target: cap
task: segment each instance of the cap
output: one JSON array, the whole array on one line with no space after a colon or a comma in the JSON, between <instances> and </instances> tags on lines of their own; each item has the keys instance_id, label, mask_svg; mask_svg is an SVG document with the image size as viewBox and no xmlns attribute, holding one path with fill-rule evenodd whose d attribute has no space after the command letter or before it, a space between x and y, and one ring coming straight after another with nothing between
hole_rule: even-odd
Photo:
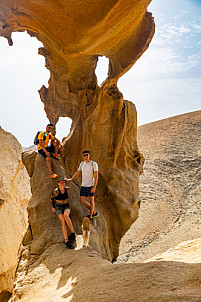
<instances>
[{"instance_id":1,"label":"cap","mask_svg":"<svg viewBox=\"0 0 201 302\"><path fill-rule=\"evenodd\" d=\"M60 177L58 180L58 182L62 181L66 181L67 180L63 177Z\"/></svg>"}]
</instances>

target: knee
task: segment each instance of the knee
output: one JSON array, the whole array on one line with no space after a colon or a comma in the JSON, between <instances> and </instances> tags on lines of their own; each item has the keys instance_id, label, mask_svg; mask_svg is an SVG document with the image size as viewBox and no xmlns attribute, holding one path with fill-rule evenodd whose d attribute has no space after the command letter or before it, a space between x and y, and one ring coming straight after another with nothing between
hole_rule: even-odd
<instances>
[{"instance_id":1,"label":"knee","mask_svg":"<svg viewBox=\"0 0 201 302\"><path fill-rule=\"evenodd\" d=\"M55 140L53 144L54 146L55 147L60 145L60 141L58 139L56 140Z\"/></svg>"},{"instance_id":2,"label":"knee","mask_svg":"<svg viewBox=\"0 0 201 302\"><path fill-rule=\"evenodd\" d=\"M89 201L91 205L94 205L94 198L90 198Z\"/></svg>"},{"instance_id":3,"label":"knee","mask_svg":"<svg viewBox=\"0 0 201 302\"><path fill-rule=\"evenodd\" d=\"M69 213L64 213L65 218L68 220L70 220Z\"/></svg>"},{"instance_id":4,"label":"knee","mask_svg":"<svg viewBox=\"0 0 201 302\"><path fill-rule=\"evenodd\" d=\"M51 162L51 157L46 157L46 161L49 162Z\"/></svg>"}]
</instances>

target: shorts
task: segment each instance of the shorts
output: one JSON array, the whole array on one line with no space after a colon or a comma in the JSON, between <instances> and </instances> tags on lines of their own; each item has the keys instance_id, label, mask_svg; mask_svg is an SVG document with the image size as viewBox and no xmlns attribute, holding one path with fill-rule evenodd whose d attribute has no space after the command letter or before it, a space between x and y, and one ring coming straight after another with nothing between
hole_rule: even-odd
<instances>
[{"instance_id":1,"label":"shorts","mask_svg":"<svg viewBox=\"0 0 201 302\"><path fill-rule=\"evenodd\" d=\"M85 187L81 186L80 192L80 196L86 196L86 197L90 196L94 196L94 193L91 193L91 190L93 186L89 187Z\"/></svg>"},{"instance_id":2,"label":"shorts","mask_svg":"<svg viewBox=\"0 0 201 302\"><path fill-rule=\"evenodd\" d=\"M53 157L52 154L53 153L55 152L55 148L53 144L49 145L51 146L46 147L46 149L50 154L51 157ZM40 153L45 159L47 156L43 149L39 149L41 150L38 150L39 155Z\"/></svg>"},{"instance_id":3,"label":"shorts","mask_svg":"<svg viewBox=\"0 0 201 302\"><path fill-rule=\"evenodd\" d=\"M69 209L69 203L62 204L58 204L58 202L55 206L56 212L57 215L64 214L64 211L67 209Z\"/></svg>"}]
</instances>

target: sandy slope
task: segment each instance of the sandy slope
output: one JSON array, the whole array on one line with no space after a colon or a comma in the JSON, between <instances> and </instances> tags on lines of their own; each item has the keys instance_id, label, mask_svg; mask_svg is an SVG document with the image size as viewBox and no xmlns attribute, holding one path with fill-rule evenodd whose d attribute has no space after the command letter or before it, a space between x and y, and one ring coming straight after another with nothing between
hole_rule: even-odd
<instances>
[{"instance_id":1,"label":"sandy slope","mask_svg":"<svg viewBox=\"0 0 201 302\"><path fill-rule=\"evenodd\" d=\"M201 186L201 111L194 112L162 120L139 127L138 132L138 142L140 151L144 154L145 159L144 172L141 178L140 189L142 202L139 217L121 241L119 262L140 262L166 251L171 248L184 241L201 237L201 197L200 199Z\"/></svg>"},{"instance_id":2,"label":"sandy slope","mask_svg":"<svg viewBox=\"0 0 201 302\"><path fill-rule=\"evenodd\" d=\"M26 250L24 251L18 273L18 282L12 302L22 301L23 302L61 302L59 301L72 302L117 302L148 302L201 302L201 263L185 263L177 261L157 261L146 263L112 264L106 260L99 258L97 254L90 248L77 250L67 250L64 245L61 243L50 246L36 261L31 264L26 273Z\"/></svg>"},{"instance_id":3,"label":"sandy slope","mask_svg":"<svg viewBox=\"0 0 201 302\"><path fill-rule=\"evenodd\" d=\"M139 145L146 158L145 172L142 178L141 187L142 205L139 218L122 240L120 263L113 264L102 258L90 247L86 249L79 246L80 235L77 239L78 247L74 250L68 250L63 243L55 243L49 246L38 256L30 253L30 247L27 245L23 247L16 277L14 292L11 302L58 302L62 301L81 302L165 302L201 302L201 258L200 221L200 202L199 198L200 180L200 162L199 133L201 111L142 126L139 130Z\"/></svg>"}]
</instances>

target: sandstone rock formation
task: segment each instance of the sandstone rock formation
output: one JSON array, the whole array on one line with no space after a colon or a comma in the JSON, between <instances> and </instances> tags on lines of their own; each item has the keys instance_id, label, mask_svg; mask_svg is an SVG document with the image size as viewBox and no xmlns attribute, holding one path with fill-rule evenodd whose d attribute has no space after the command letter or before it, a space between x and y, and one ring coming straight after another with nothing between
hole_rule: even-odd
<instances>
[{"instance_id":1,"label":"sandstone rock formation","mask_svg":"<svg viewBox=\"0 0 201 302\"><path fill-rule=\"evenodd\" d=\"M180 262L162 261L145 263L125 264L112 264L106 260L99 258L95 251L83 249L76 251L67 250L64 245L57 243L47 248L43 255L34 262L28 259L26 249L22 254L21 260L17 276L18 283L12 301L47 302L67 301L76 302L94 302L112 302L119 301L131 302L135 301L140 302L159 302L163 301L168 302L178 301L183 302L199 302L201 289L201 275L200 277L201 264Z\"/></svg>"},{"instance_id":2,"label":"sandstone rock formation","mask_svg":"<svg viewBox=\"0 0 201 302\"><path fill-rule=\"evenodd\" d=\"M143 302L147 301L156 302L165 301L198 302L200 298L201 287L200 240L185 242L163 254L157 255L146 263L122 264L112 264L108 261L101 258L96 246L98 241L97 231L100 225L97 219L97 225L92 225L92 231L89 249L79 247L75 250L68 250L62 242L61 227L56 216L52 214L48 200L52 188L56 185L56 181L49 179L47 168L44 159L32 151L23 153L23 160L31 178L32 190L33 194L28 207L29 219L29 230L24 238L22 251L17 271L12 302L22 301L36 302L41 301L45 302L68 301L107 301L134 301ZM163 123L168 129L185 128L185 122L188 122L191 138L187 134L185 141L189 137L189 145L192 145L192 149L197 148L193 143L196 133L199 128L200 112L173 118L167 120L173 127L167 127L167 121L161 121L161 128ZM72 209L72 219L76 226L76 232L79 233L79 216L84 214L79 207L78 186L74 183L70 188L70 205ZM53 160L53 168L55 172L62 176L65 172L57 160ZM192 227L192 223L187 220L188 216L179 217ZM177 230L181 232L180 239L184 238L179 225ZM145 216L152 220L153 226L155 221L153 217ZM158 159L163 153L158 152ZM179 232L175 232L176 240ZM162 228L163 223L159 226Z\"/></svg>"},{"instance_id":3,"label":"sandstone rock formation","mask_svg":"<svg viewBox=\"0 0 201 302\"><path fill-rule=\"evenodd\" d=\"M113 261L117 258L120 239L137 218L140 203L138 185L143 163L143 157L139 152L137 144L137 122L135 105L125 100L117 88L117 81L136 61L147 48L154 34L154 23L151 14L147 12L147 7L151 0L140 0L136 1L124 0L97 0L92 2L88 0L84 1L32 0L1 0L0 5L0 34L8 39L9 44L12 45L11 32L28 30L29 35L37 37L45 46L39 49L39 53L45 57L47 67L50 71L49 88L43 86L39 91L45 110L50 121L56 123L61 116L66 116L72 118L72 126L70 135L64 140L63 169L57 162L53 161L53 168L60 174L71 174L75 172L81 159L82 150L86 148L91 150L92 158L99 163L100 174L96 197L97 208L100 213L100 218L92 231L91 246L101 257ZM61 228L57 219L53 216L47 202L51 191L56 186L55 182L49 179L44 160L33 152L24 154L23 159L31 178L32 196L28 207L29 221L29 231L24 239L25 253L30 261L34 261L34 254L37 260L47 250L57 245L62 246ZM85 213L79 202L79 182L72 184L71 192L72 204L72 219L78 233L80 232L81 219ZM98 88L95 73L98 56L106 56L109 60L108 76L103 85ZM26 283L29 283L30 272L32 263L28 262ZM16 297L20 297L19 277L15 288ZM24 253L18 268L19 273ZM26 289L21 289L23 296Z\"/></svg>"},{"instance_id":4,"label":"sandstone rock formation","mask_svg":"<svg viewBox=\"0 0 201 302\"><path fill-rule=\"evenodd\" d=\"M22 245L16 276L12 301L44 302L65 301L145 301L171 301L175 298L179 301L198 302L200 297L200 264L193 265L182 263L146 263L126 265L126 264L115 265L110 262L117 258L120 239L137 218L140 203L138 186L144 160L138 149L137 142L137 126L135 105L124 100L116 85L119 77L131 67L147 48L154 33L154 21L146 9L151 0L108 0L84 1L44 0L1 0L0 5L0 34L8 39L9 44L12 45L11 32L28 30L29 34L38 38L45 46L38 51L46 58L46 66L51 72L48 89L43 86L39 93L44 104L47 115L51 122L56 123L61 115L69 117L73 120L70 134L64 141L64 152L61 166L57 160L52 160L53 170L61 176L72 174L76 170L81 157L81 150L88 147L92 152L92 158L99 163L100 177L96 195L96 206L101 215L92 227L89 249L85 249L78 246L76 250L68 250L63 243L60 224L57 217L53 215L48 201L51 191L57 184L56 180L50 180L44 159L34 151L24 152L23 161L31 179L32 196L28 206L29 226ZM79 181L70 185L70 205L72 209L71 215L77 234L81 232L80 226L82 218L86 213L79 203ZM98 56L106 56L109 60L108 76L101 88L97 86L95 71Z\"/></svg>"},{"instance_id":5,"label":"sandstone rock formation","mask_svg":"<svg viewBox=\"0 0 201 302\"><path fill-rule=\"evenodd\" d=\"M138 127L138 140L139 146L145 157L144 173L141 178L140 190L142 201L138 219L123 238L120 247L120 254L119 261L128 262L142 262L158 254L164 253L171 248L184 241L196 239L201 237L200 201L201 183L201 140L200 136L201 130L201 111L197 111L186 114L177 116Z\"/></svg>"},{"instance_id":6,"label":"sandstone rock formation","mask_svg":"<svg viewBox=\"0 0 201 302\"><path fill-rule=\"evenodd\" d=\"M136 132L137 127L135 106L131 103L124 100L116 85L118 78L122 75L131 67L147 48L154 34L154 24L151 14L147 12L147 7L151 0L132 1L128 0L92 1L86 0L84 4L80 1L75 2L51 0L47 2L39 0L2 0L0 4L1 22L0 34L8 39L9 44L12 45L11 32L28 30L29 35L37 37L45 47L39 49L39 54L45 56L47 67L51 74L48 88L43 86L39 92L48 117L51 122L56 123L61 115L72 118L72 127L70 136L64 141L64 155L63 163L66 171L71 174L77 169L83 148L89 148L95 161L99 163L100 173L99 189L97 191L97 203L102 219L99 228L99 235L104 230L103 237L99 236L98 251L102 250L102 255L111 261L117 257L120 239L137 217L139 208L138 187L139 175L142 170L143 158L138 150ZM98 56L106 56L109 60L108 77L102 87L98 88L95 73ZM116 227L117 223L111 220L111 216L121 223L121 228ZM100 249L101 241L106 242L106 246Z\"/></svg>"},{"instance_id":7,"label":"sandstone rock formation","mask_svg":"<svg viewBox=\"0 0 201 302\"><path fill-rule=\"evenodd\" d=\"M0 237L0 301L3 294L3 292L12 292L14 276L18 258L18 251L22 241L23 233L26 229L28 222L28 220L26 208L31 194L30 190L29 177L25 168L21 160L21 155L22 149L19 143L15 137L9 133L5 131L0 126L0 139L1 141L0 148L0 223L1 236Z\"/></svg>"}]
</instances>

